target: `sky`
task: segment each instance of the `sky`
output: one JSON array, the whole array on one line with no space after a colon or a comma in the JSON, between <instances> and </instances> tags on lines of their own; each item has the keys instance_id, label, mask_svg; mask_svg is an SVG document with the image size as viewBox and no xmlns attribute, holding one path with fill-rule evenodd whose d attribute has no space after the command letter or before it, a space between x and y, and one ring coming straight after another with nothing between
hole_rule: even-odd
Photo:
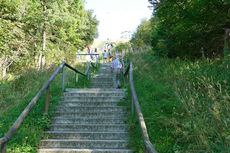
<instances>
[{"instance_id":1,"label":"sky","mask_svg":"<svg viewBox=\"0 0 230 153\"><path fill-rule=\"evenodd\" d=\"M86 0L86 9L90 9L94 10L94 16L95 14L98 21L99 19L99 24L98 28L99 36L96 40L97 41L104 41L108 39L108 38L113 41L120 40L120 39L122 35L121 33L125 31L129 31L133 33L136 29L143 19L150 19L152 12L153 11L148 8L149 5L148 0Z\"/></svg>"}]
</instances>

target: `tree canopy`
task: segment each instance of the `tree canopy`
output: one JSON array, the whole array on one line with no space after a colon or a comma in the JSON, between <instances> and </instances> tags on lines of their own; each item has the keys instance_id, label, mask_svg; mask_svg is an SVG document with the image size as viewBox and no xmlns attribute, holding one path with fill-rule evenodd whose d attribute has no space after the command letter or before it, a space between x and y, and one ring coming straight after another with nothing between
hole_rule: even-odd
<instances>
[{"instance_id":1,"label":"tree canopy","mask_svg":"<svg viewBox=\"0 0 230 153\"><path fill-rule=\"evenodd\" d=\"M133 39L146 45L149 45L149 39L154 50L158 55L171 57L194 58L200 58L202 54L208 57L223 56L224 41L225 29L229 28L230 22L230 2L227 0L159 0L148 0L154 9L152 18L147 22L150 22L150 29L145 28L147 32L143 32L144 27L146 27L146 22L142 22L142 24L137 28L137 32L133 35ZM139 34L140 32L144 37ZM151 33L151 36L148 35Z\"/></svg>"}]
</instances>

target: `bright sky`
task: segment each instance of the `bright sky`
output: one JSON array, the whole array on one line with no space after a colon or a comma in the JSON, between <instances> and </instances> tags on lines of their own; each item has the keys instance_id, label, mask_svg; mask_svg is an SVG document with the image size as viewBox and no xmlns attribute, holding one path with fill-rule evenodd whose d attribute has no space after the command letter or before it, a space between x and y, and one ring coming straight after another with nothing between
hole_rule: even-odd
<instances>
[{"instance_id":1,"label":"bright sky","mask_svg":"<svg viewBox=\"0 0 230 153\"><path fill-rule=\"evenodd\" d=\"M94 10L94 13L99 21L100 22L98 28L99 32L99 36L97 40L101 41L109 39L114 41L115 40L120 40L121 34L121 32L125 31L129 31L134 32L139 24L140 24L142 19L148 19L150 18L152 14L152 10L151 10L147 7L150 5L147 0L86 0L86 8Z\"/></svg>"}]
</instances>

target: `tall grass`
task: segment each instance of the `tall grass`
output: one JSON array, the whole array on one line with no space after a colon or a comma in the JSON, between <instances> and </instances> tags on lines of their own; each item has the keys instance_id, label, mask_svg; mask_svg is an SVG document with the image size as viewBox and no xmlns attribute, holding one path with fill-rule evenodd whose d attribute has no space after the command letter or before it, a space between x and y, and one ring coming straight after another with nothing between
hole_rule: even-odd
<instances>
[{"instance_id":1,"label":"tall grass","mask_svg":"<svg viewBox=\"0 0 230 153\"><path fill-rule=\"evenodd\" d=\"M134 82L137 93L147 126L151 142L160 153L167 152L175 152L179 153L188 152L210 152L225 153L230 152L230 106L229 102L230 98L229 93L229 78L230 70L224 66L223 66L221 61L217 59L204 59L197 61L183 61L179 59L174 59L160 58L156 57L149 52L146 53L129 55L134 64ZM141 136L139 126L136 118L131 117L130 120L131 124L130 129L132 136L130 145L133 147L135 152L143 153L143 145L139 137ZM130 101L126 101L127 105Z\"/></svg>"},{"instance_id":2,"label":"tall grass","mask_svg":"<svg viewBox=\"0 0 230 153\"><path fill-rule=\"evenodd\" d=\"M17 118L24 109L56 69L58 66L51 66L51 67L42 71L38 71L35 69L28 69L21 73L20 76L14 78L10 80L1 80L0 83L0 137L4 136L4 135L9 129L13 124ZM54 114L55 109L62 95L62 73L59 73L50 86L50 109L48 115L44 113L45 105L45 92L28 115L19 129L12 139L9 142L7 146L7 151L16 153L29 152L37 152L39 142L42 137L47 137L42 132L49 127L50 119ZM67 68L66 69L66 87L75 87L75 73ZM84 65L79 64L74 67L83 72L86 70L88 65L84 64ZM79 74L79 88L84 87L84 78ZM89 85L89 83L86 84Z\"/></svg>"}]
</instances>

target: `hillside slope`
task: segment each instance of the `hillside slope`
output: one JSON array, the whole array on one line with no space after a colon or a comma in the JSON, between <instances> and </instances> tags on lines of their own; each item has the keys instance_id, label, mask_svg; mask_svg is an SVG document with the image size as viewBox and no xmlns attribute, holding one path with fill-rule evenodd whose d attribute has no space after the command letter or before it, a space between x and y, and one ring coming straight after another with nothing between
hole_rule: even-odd
<instances>
[{"instance_id":1,"label":"hillside slope","mask_svg":"<svg viewBox=\"0 0 230 153\"><path fill-rule=\"evenodd\" d=\"M187 61L183 61L179 59L156 58L152 53L147 52L145 53L141 53L129 55L129 59L133 61L134 69L134 83L147 126L150 139L156 149L159 153L170 152L228 152L230 145L230 132L229 128L230 122L230 106L229 102L230 98L229 93L229 69L224 67L219 60L212 60L204 59L195 62ZM133 123L132 121L132 117L130 117L132 136L131 143L136 152L143 153L143 147L140 135L138 122L135 118ZM129 105L129 100L127 100L125 104Z\"/></svg>"}]
</instances>

